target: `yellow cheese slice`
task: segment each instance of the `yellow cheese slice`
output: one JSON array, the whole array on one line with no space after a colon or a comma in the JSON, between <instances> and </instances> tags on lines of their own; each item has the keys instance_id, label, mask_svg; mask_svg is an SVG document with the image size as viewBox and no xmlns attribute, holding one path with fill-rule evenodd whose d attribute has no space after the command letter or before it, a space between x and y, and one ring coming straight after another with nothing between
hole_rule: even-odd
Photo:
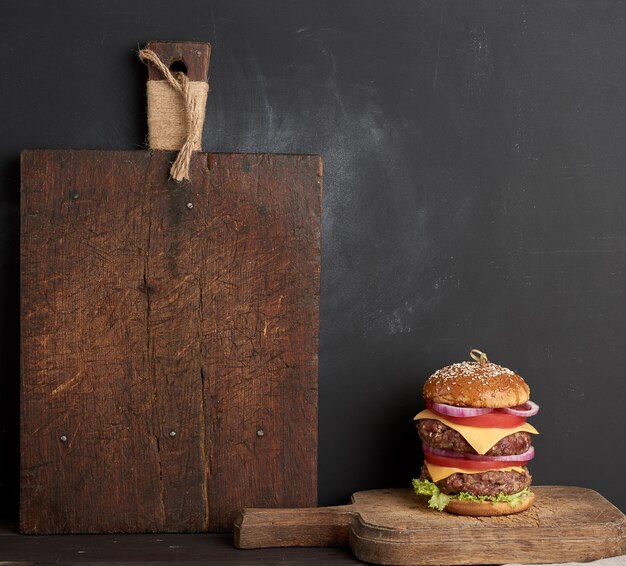
<instances>
[{"instance_id":1,"label":"yellow cheese slice","mask_svg":"<svg viewBox=\"0 0 626 566\"><path fill-rule=\"evenodd\" d=\"M524 431L533 434L540 434L532 425L525 423L517 427L505 428L487 428L457 424L450 421L427 409L417 414L413 420L424 419L434 419L439 421L460 433L475 450L479 454L483 455L493 446L504 437L517 432Z\"/></svg>"},{"instance_id":2,"label":"yellow cheese slice","mask_svg":"<svg viewBox=\"0 0 626 566\"><path fill-rule=\"evenodd\" d=\"M425 461L424 463L427 468L433 482L437 482L455 473L472 474L483 473L486 470L469 470L453 467L447 467L435 465ZM515 471L524 473L523 468L518 466L509 466L511 467L500 468L494 471Z\"/></svg>"}]
</instances>

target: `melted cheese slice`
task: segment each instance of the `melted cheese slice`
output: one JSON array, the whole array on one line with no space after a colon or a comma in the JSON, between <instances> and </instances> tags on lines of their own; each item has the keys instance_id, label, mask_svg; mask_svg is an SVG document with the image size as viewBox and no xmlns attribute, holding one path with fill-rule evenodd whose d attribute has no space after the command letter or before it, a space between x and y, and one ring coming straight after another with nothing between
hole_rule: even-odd
<instances>
[{"instance_id":1,"label":"melted cheese slice","mask_svg":"<svg viewBox=\"0 0 626 566\"><path fill-rule=\"evenodd\" d=\"M437 482L455 473L472 474L482 473L486 470L469 470L453 467L447 467L435 465L425 461L424 463L428 471L433 482ZM509 466L511 467L500 468L493 471L516 471L524 474L523 468L518 466Z\"/></svg>"},{"instance_id":2,"label":"melted cheese slice","mask_svg":"<svg viewBox=\"0 0 626 566\"><path fill-rule=\"evenodd\" d=\"M415 416L413 420L426 419L434 419L439 421L451 428L460 433L475 450L479 454L484 455L493 446L503 438L511 434L522 431L534 434L540 434L532 425L525 423L517 427L505 428L487 428L457 424L450 421L427 409L422 411Z\"/></svg>"}]
</instances>

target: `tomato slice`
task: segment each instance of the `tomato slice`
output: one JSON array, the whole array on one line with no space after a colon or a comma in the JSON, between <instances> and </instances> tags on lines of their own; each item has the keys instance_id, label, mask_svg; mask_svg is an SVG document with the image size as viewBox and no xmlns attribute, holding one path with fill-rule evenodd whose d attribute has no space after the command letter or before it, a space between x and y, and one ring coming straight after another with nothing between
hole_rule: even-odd
<instances>
[{"instance_id":1,"label":"tomato slice","mask_svg":"<svg viewBox=\"0 0 626 566\"><path fill-rule=\"evenodd\" d=\"M505 413L498 410L494 410L483 415L467 417L455 417L447 415L443 415L434 410L427 403L427 407L434 413L451 422L456 424L486 428L513 428L522 425L526 421L525 417L516 416Z\"/></svg>"},{"instance_id":2,"label":"tomato slice","mask_svg":"<svg viewBox=\"0 0 626 566\"><path fill-rule=\"evenodd\" d=\"M447 457L434 454L426 453L424 455L425 460L437 466L452 467L475 471L482 471L495 470L508 467L517 466L524 466L529 460L513 461L489 461L471 460L460 457L459 458Z\"/></svg>"}]
</instances>

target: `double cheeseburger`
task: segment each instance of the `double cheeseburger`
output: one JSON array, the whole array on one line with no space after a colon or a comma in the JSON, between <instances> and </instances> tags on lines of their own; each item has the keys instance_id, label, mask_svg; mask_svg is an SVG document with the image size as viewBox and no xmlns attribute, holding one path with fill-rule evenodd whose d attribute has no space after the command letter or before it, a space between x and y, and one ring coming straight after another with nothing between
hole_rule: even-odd
<instances>
[{"instance_id":1,"label":"double cheeseburger","mask_svg":"<svg viewBox=\"0 0 626 566\"><path fill-rule=\"evenodd\" d=\"M423 444L424 460L420 478L412 481L416 494L429 496L429 507L461 515L481 516L504 515L523 511L531 506L535 497L530 489L531 477L525 464L534 457L534 449L531 444L531 435L539 432L524 420L538 412L539 406L529 400L530 390L524 380L513 371L488 361L487 356L478 350L471 350L470 355L474 361L456 363L436 371L425 383L423 393L427 408L416 415L417 429Z\"/></svg>"}]
</instances>

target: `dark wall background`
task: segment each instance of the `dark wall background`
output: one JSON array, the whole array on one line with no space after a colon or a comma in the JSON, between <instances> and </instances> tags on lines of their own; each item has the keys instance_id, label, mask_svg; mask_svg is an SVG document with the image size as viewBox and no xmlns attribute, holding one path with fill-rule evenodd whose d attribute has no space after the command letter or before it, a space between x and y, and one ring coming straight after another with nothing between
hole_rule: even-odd
<instances>
[{"instance_id":1,"label":"dark wall background","mask_svg":"<svg viewBox=\"0 0 626 566\"><path fill-rule=\"evenodd\" d=\"M422 461L411 418L422 407L421 384L437 368L466 358L471 346L486 350L492 360L521 372L543 410L532 421L541 431L532 470L536 484L583 485L597 490L626 511L623 479L626 460L626 334L626 2L606 0L514 0L439 1L317 0L47 1L4 0L0 5L0 314L2 371L0 375L0 508L8 517L17 515L19 383L19 155L23 148L141 148L146 135L144 86L146 71L134 52L149 39L207 40L213 47L204 149L210 151L320 153L325 161L319 419L319 503L344 503L354 490L407 485Z\"/></svg>"}]
</instances>

